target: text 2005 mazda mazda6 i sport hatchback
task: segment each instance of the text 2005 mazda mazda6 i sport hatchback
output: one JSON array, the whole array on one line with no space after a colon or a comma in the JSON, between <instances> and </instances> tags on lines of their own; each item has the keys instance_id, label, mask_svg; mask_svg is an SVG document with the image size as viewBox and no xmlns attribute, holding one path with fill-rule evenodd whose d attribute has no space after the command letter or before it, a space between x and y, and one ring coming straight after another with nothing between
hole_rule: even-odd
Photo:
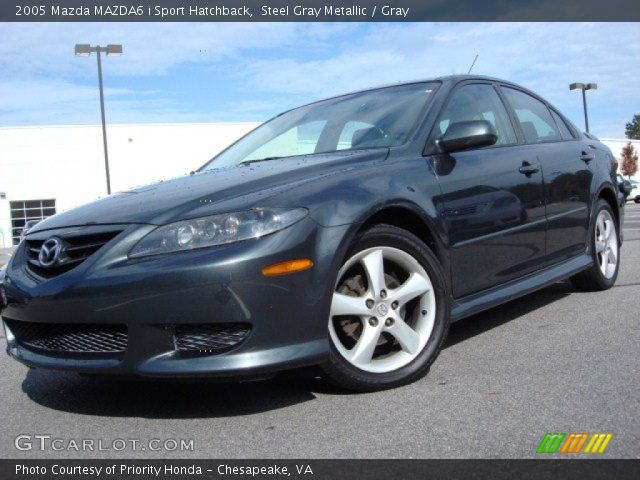
<instances>
[{"instance_id":1,"label":"text 2005 mazda mazda6 i sport hatchback","mask_svg":"<svg viewBox=\"0 0 640 480\"><path fill-rule=\"evenodd\" d=\"M580 289L605 290L615 283L620 260L622 203L611 152L593 137L581 133L552 106L533 93L510 83L485 77L457 76L372 89L317 102L283 113L248 134L191 175L113 195L52 217L32 228L9 262L4 286L7 304L2 313L10 355L29 366L84 372L166 377L263 375L298 366L320 365L331 380L348 389L367 391L402 385L424 375L442 347L450 323L568 277Z\"/></svg>"}]
</instances>

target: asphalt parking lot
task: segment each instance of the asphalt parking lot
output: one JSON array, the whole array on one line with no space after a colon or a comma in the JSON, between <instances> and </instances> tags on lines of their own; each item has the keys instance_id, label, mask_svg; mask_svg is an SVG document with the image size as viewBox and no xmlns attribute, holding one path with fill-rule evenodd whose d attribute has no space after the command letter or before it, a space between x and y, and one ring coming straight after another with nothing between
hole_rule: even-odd
<instances>
[{"instance_id":1,"label":"asphalt parking lot","mask_svg":"<svg viewBox=\"0 0 640 480\"><path fill-rule=\"evenodd\" d=\"M538 443L546 432L613 432L605 457L640 458L640 205L628 203L620 274L615 288L603 293L576 293L568 283L559 283L539 292L455 324L444 350L426 378L406 387L373 394L346 394L305 373L288 373L267 381L243 384L140 382L90 379L71 374L28 369L2 354L0 360L3 383L0 393L3 428L0 437L0 455L5 458L167 458L359 458L534 457ZM72 448L61 451L16 450L14 440L20 434L33 435L43 434L68 440L95 439L112 448L114 439L137 439L144 443L151 439L193 439L193 451L108 450L79 453Z\"/></svg>"}]
</instances>

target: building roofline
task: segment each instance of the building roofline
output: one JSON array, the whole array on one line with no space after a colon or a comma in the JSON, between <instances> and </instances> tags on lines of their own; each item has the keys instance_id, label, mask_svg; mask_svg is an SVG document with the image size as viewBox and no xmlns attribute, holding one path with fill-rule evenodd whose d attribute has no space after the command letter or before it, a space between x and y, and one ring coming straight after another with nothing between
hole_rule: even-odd
<instances>
[{"instance_id":1,"label":"building roofline","mask_svg":"<svg viewBox=\"0 0 640 480\"><path fill-rule=\"evenodd\" d=\"M617 138L611 137L599 137L600 141L614 141L627 142L636 143L636 142L640 143L640 139Z\"/></svg>"},{"instance_id":2,"label":"building roofline","mask_svg":"<svg viewBox=\"0 0 640 480\"><path fill-rule=\"evenodd\" d=\"M259 124L263 122L259 121L239 121L237 122L190 122L150 123L121 123L107 124L108 128L117 127L162 126L203 126L236 125ZM0 130L29 129L52 128L101 128L101 124L46 124L41 124L37 125L27 125L5 126L0 126Z\"/></svg>"}]
</instances>

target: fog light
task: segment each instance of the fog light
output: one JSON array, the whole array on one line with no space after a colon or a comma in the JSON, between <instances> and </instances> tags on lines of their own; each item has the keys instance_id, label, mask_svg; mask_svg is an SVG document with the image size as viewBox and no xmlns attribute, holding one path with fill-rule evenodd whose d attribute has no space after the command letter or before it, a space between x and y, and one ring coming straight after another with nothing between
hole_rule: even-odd
<instances>
[{"instance_id":1,"label":"fog light","mask_svg":"<svg viewBox=\"0 0 640 480\"><path fill-rule=\"evenodd\" d=\"M262 269L262 274L266 276L273 276L286 274L306 270L313 266L312 260L308 259L295 259L297 260L292 260L281 262L267 266Z\"/></svg>"}]
</instances>

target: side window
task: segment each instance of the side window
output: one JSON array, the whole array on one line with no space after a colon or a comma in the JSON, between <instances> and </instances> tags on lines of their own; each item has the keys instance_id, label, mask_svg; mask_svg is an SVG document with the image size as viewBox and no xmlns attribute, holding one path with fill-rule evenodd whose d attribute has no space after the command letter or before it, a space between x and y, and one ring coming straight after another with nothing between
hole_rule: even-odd
<instances>
[{"instance_id":1,"label":"side window","mask_svg":"<svg viewBox=\"0 0 640 480\"><path fill-rule=\"evenodd\" d=\"M573 135L568 127L565 122L555 111L551 110L551 113L554 120L560 131L561 135L564 140L569 140L573 138Z\"/></svg>"},{"instance_id":2,"label":"side window","mask_svg":"<svg viewBox=\"0 0 640 480\"><path fill-rule=\"evenodd\" d=\"M495 145L508 145L516 143L516 136L503 103L493 86L485 84L468 84L457 89L442 112L436 126L436 137L444 134L449 126L453 123L472 120L486 120L493 124L498 133L498 139Z\"/></svg>"},{"instance_id":3,"label":"side window","mask_svg":"<svg viewBox=\"0 0 640 480\"><path fill-rule=\"evenodd\" d=\"M292 128L262 145L244 158L243 161L259 159L274 156L290 156L310 154L314 153L317 144L326 123L325 119L301 124Z\"/></svg>"},{"instance_id":4,"label":"side window","mask_svg":"<svg viewBox=\"0 0 640 480\"><path fill-rule=\"evenodd\" d=\"M561 139L560 134L551 115L546 105L535 98L521 91L506 87L502 88L509 102L514 109L524 135L526 143L541 143L551 141L556 141Z\"/></svg>"}]
</instances>

